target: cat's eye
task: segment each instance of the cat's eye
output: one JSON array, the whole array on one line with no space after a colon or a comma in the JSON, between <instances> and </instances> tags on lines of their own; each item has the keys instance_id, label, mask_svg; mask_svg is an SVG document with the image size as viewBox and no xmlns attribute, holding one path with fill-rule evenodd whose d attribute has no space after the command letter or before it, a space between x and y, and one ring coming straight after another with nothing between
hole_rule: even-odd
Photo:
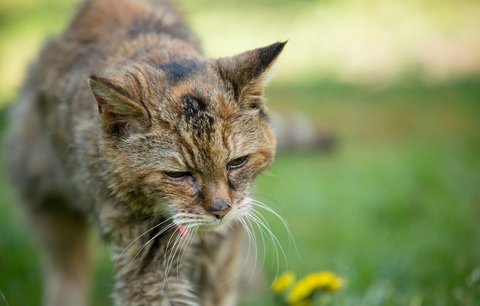
<instances>
[{"instance_id":1,"label":"cat's eye","mask_svg":"<svg viewBox=\"0 0 480 306\"><path fill-rule=\"evenodd\" d=\"M243 156L234 159L229 162L228 161L227 168L228 170L232 170L237 169L241 167L245 164L248 159L248 156Z\"/></svg>"},{"instance_id":2,"label":"cat's eye","mask_svg":"<svg viewBox=\"0 0 480 306\"><path fill-rule=\"evenodd\" d=\"M189 172L170 171L165 171L164 174L169 178L175 180L180 180L187 177L191 176L193 175Z\"/></svg>"}]
</instances>

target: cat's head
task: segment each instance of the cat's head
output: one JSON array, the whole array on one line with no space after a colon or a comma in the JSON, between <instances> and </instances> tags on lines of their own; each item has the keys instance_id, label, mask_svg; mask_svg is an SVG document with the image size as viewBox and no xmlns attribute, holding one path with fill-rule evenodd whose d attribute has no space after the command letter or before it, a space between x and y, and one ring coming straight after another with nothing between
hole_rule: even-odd
<instances>
[{"instance_id":1,"label":"cat's head","mask_svg":"<svg viewBox=\"0 0 480 306\"><path fill-rule=\"evenodd\" d=\"M106 175L111 193L123 199L147 215L172 217L176 223L205 228L212 228L245 214L249 207L248 198L252 182L274 159L276 142L263 99L268 71L286 43L276 43L269 46L250 51L231 57L212 60L187 59L159 64L153 62L132 64L108 76L92 76L88 82L97 101L102 127L101 148L108 171Z\"/></svg>"}]
</instances>

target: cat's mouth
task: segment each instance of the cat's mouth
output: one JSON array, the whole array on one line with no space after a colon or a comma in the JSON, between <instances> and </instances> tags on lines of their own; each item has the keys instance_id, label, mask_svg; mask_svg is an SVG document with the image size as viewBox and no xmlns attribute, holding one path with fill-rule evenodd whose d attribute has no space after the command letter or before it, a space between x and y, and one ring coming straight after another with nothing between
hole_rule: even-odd
<instances>
[{"instance_id":1,"label":"cat's mouth","mask_svg":"<svg viewBox=\"0 0 480 306\"><path fill-rule=\"evenodd\" d=\"M188 238L190 236L190 232L189 231L185 226L181 225L178 228L178 230L181 235L184 239Z\"/></svg>"},{"instance_id":2,"label":"cat's mouth","mask_svg":"<svg viewBox=\"0 0 480 306\"><path fill-rule=\"evenodd\" d=\"M187 225L189 224L183 225L178 225L177 229L179 233L183 238L187 238L194 232L200 231L201 232L205 232L218 231L222 229L230 222L232 218L226 218L224 219L213 219L208 222L205 222L201 224L197 224L193 226Z\"/></svg>"},{"instance_id":3,"label":"cat's mouth","mask_svg":"<svg viewBox=\"0 0 480 306\"><path fill-rule=\"evenodd\" d=\"M248 197L246 197L227 214L222 218L216 218L216 217L199 214L189 213L178 213L173 216L173 222L176 226L176 229L181 237L187 238L196 232L211 232L220 231L230 227L231 222L232 222L246 216L251 208L250 201L252 200Z\"/></svg>"},{"instance_id":4,"label":"cat's mouth","mask_svg":"<svg viewBox=\"0 0 480 306\"><path fill-rule=\"evenodd\" d=\"M187 239L192 235L199 231L203 232L207 232L220 230L223 226L220 224L206 224L202 225L199 225L194 228L182 225L177 226L177 230L181 238L186 239Z\"/></svg>"},{"instance_id":5,"label":"cat's mouth","mask_svg":"<svg viewBox=\"0 0 480 306\"><path fill-rule=\"evenodd\" d=\"M176 220L177 230L179 234L182 238L189 238L193 234L197 232L209 232L220 231L226 228L230 222L236 219L233 215L231 216L227 216L224 218L219 219L213 218L207 218L202 220L202 222L188 222L180 221Z\"/></svg>"}]
</instances>

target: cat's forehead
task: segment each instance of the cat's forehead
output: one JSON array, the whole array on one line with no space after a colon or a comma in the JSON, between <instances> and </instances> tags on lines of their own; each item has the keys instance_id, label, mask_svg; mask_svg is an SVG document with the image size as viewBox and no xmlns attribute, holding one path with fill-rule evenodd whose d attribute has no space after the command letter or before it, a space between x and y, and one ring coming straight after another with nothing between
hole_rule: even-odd
<instances>
[{"instance_id":1,"label":"cat's forehead","mask_svg":"<svg viewBox=\"0 0 480 306\"><path fill-rule=\"evenodd\" d=\"M194 95L187 93L181 97L179 102L181 105L181 112L180 116L186 127L192 132L199 138L203 136L201 135L207 136L213 133L216 125L218 125L218 121L219 119L217 113L213 110L212 103L208 106L205 100Z\"/></svg>"},{"instance_id":2,"label":"cat's forehead","mask_svg":"<svg viewBox=\"0 0 480 306\"><path fill-rule=\"evenodd\" d=\"M186 151L191 151L192 159L203 159L199 164L206 165L205 160L212 160L212 157L217 157L223 160L230 155L237 155L236 148L249 147L248 143L257 142L259 137L253 130L260 126L261 116L257 115L259 110L246 107L242 107L235 97L232 89L226 81L222 79L217 70L206 62L186 61L181 61L157 65L158 72L162 75L163 83L158 103L155 108L157 116L166 124L161 129L165 128L184 144Z\"/></svg>"},{"instance_id":3,"label":"cat's forehead","mask_svg":"<svg viewBox=\"0 0 480 306\"><path fill-rule=\"evenodd\" d=\"M164 73L166 83L173 86L183 81L185 81L195 76L200 75L206 75L207 71L206 63L193 60L183 60L179 61L157 64L155 67Z\"/></svg>"},{"instance_id":4,"label":"cat's forehead","mask_svg":"<svg viewBox=\"0 0 480 306\"><path fill-rule=\"evenodd\" d=\"M174 112L178 118L183 118L185 122L191 124L195 127L200 127L205 128L212 125L216 121L214 117L220 117L225 118L233 112L239 111L239 107L232 94L232 90L228 86L225 81L221 79L216 71L203 62L185 61L162 64L157 67L161 69L164 79L162 100L162 108L161 112Z\"/></svg>"}]
</instances>

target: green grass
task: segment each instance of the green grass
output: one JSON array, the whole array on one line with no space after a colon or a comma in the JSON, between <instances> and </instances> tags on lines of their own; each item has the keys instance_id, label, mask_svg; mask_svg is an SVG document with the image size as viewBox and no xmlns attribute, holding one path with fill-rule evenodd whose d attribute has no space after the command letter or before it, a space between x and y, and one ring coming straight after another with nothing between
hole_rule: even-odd
<instances>
[{"instance_id":1,"label":"green grass","mask_svg":"<svg viewBox=\"0 0 480 306\"><path fill-rule=\"evenodd\" d=\"M334 296L331 305L397 305L472 306L480 304L480 226L480 119L480 83L476 78L434 86L411 81L388 88L361 88L322 83L300 84L274 84L269 93L271 106L282 111L306 111L317 122L337 136L338 146L329 154L280 155L272 168L259 179L255 194L287 219L296 241L300 257L288 245L288 238L280 223L271 216L264 214L287 251L288 262L280 261L280 270L292 270L301 276L313 271L331 270L348 279L346 288ZM20 213L15 207L11 190L2 174L0 182L0 290L11 305L39 305L41 293L41 264ZM101 248L95 270L95 289L92 294L92 305L112 305L109 298L112 274L107 248ZM269 283L277 271L272 244L266 243L265 277ZM274 305L267 288L260 297L250 298L244 305Z\"/></svg>"}]
</instances>

